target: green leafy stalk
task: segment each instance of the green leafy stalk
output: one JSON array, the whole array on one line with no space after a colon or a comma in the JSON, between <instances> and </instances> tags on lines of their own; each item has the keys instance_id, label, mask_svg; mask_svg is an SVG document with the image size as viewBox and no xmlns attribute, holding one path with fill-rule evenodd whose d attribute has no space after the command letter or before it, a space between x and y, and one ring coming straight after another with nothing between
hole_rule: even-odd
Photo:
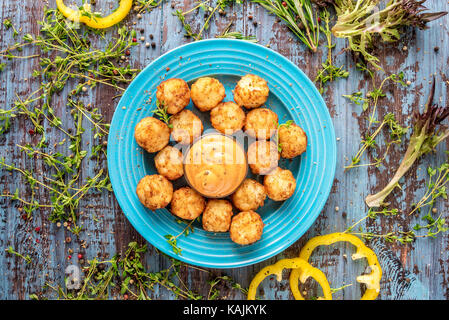
<instances>
[{"instance_id":1,"label":"green leafy stalk","mask_svg":"<svg viewBox=\"0 0 449 320\"><path fill-rule=\"evenodd\" d=\"M378 207L382 205L385 199L395 188L399 186L399 181L408 171L417 159L435 149L435 147L449 136L449 129L440 134L435 128L449 115L449 108L440 107L432 103L435 90L435 79L434 79L428 101L427 101L425 110L422 114L418 112L414 112L414 121L413 132L407 150L401 163L394 176L384 189L376 194L370 195L364 199L369 207Z\"/></svg>"},{"instance_id":2,"label":"green leafy stalk","mask_svg":"<svg viewBox=\"0 0 449 320\"><path fill-rule=\"evenodd\" d=\"M253 2L258 3L270 12L286 22L289 28L307 47L314 52L316 52L319 44L320 30L318 19L318 11L314 12L312 5L310 0L250 0Z\"/></svg>"}]
</instances>

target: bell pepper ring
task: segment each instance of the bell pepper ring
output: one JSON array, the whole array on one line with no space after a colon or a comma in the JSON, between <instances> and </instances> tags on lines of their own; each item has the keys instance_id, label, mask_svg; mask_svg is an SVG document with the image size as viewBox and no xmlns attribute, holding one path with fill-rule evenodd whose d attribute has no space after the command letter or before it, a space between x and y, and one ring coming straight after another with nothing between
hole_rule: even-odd
<instances>
[{"instance_id":1,"label":"bell pepper ring","mask_svg":"<svg viewBox=\"0 0 449 320\"><path fill-rule=\"evenodd\" d=\"M64 0L55 0L59 11L67 18L72 21L77 22L81 22L92 28L100 29L104 29L112 26L118 23L124 19L128 14L132 6L133 0L121 0L118 8L114 12L109 15L105 17L96 17L92 14L87 15L82 13L82 11L73 9L68 7L64 4ZM84 10L90 14L90 5L86 6Z\"/></svg>"},{"instance_id":2,"label":"bell pepper ring","mask_svg":"<svg viewBox=\"0 0 449 320\"><path fill-rule=\"evenodd\" d=\"M282 271L285 269L290 269L299 270L293 280L290 276L290 285L295 299L300 300L304 300L304 298L299 291L299 282L304 283L310 276L321 285L325 300L332 300L332 295L330 286L324 273L320 269L315 268L306 261L300 258L294 258L292 259L283 259L262 269L253 279L250 284L248 291L248 300L255 300L257 288L266 277L270 275L276 275L278 281L282 281Z\"/></svg>"},{"instance_id":3,"label":"bell pepper ring","mask_svg":"<svg viewBox=\"0 0 449 320\"><path fill-rule=\"evenodd\" d=\"M361 300L375 300L380 292L380 280L382 276L382 270L378 260L376 254L361 241L361 239L353 235L345 233L335 233L326 235L314 237L307 242L305 246L301 249L299 257L307 262L315 248L321 245L330 245L340 241L348 242L355 246L357 250L352 256L352 260L366 258L371 271L369 274L361 275L356 278L357 282L362 283L366 285L366 290L364 294L361 298ZM295 278L300 277L302 270L298 268L291 271L291 277Z\"/></svg>"}]
</instances>

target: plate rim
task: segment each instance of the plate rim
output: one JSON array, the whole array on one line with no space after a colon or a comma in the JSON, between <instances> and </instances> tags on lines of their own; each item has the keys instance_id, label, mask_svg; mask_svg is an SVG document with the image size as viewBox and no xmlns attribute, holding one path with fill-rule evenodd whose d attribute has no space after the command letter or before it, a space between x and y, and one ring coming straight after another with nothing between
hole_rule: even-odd
<instances>
[{"instance_id":1,"label":"plate rim","mask_svg":"<svg viewBox=\"0 0 449 320\"><path fill-rule=\"evenodd\" d=\"M330 169L332 181L329 185L326 190L321 190L321 193L326 195L323 202L313 207L317 208L317 213L306 227L304 233L296 235L285 241L274 250L267 254L262 255L254 259L249 259L242 261L235 262L225 265L216 265L202 261L195 261L176 254L171 250L159 247L149 240L148 236L144 236L146 228L141 224L135 223L128 213L122 208L127 205L121 201L126 201L126 199L122 199L116 195L113 181L115 178L109 174L114 195L121 210L129 222L142 237L149 243L156 248L169 256L188 264L204 267L220 269L230 269L250 266L273 257L282 252L299 240L311 227L321 213L327 202L335 179L337 156L337 148L335 130L331 116L326 103L313 82L302 69L286 57L274 50L266 47L260 44L238 39L225 39L218 38L214 39L208 39L187 43L176 47L169 50L152 61L140 71L138 75L132 80L124 92L115 109L111 120L110 127L112 129L114 122L118 121L117 111L119 110L123 98L135 80L144 75L144 71L150 68L168 55L176 51L184 49L189 46L195 46L212 42L216 42L233 43L239 45L243 44L256 47L260 50L269 52L279 59L278 63L282 65L289 64L304 76L305 81L312 86L315 91L320 104L324 106L325 113L330 121L325 125L330 128L331 140L331 146L334 151L332 155ZM111 165L110 148L112 148L109 139L113 139L111 133L108 134L107 154L108 174L110 171ZM294 112L298 112L295 108ZM219 72L214 74L220 74Z\"/></svg>"}]
</instances>

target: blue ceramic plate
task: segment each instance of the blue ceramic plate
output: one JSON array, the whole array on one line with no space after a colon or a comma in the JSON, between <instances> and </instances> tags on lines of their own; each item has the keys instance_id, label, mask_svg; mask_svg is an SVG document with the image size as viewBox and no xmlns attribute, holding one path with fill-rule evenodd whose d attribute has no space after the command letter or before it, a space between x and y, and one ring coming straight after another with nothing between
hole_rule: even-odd
<instances>
[{"instance_id":1,"label":"blue ceramic plate","mask_svg":"<svg viewBox=\"0 0 449 320\"><path fill-rule=\"evenodd\" d=\"M108 141L108 168L116 198L129 221L146 240L165 253L190 264L215 268L229 268L247 266L267 259L282 251L299 239L310 227L321 211L328 197L333 182L336 163L336 145L333 124L324 101L314 85L301 70L283 56L263 46L239 40L215 39L191 43L177 48L161 56L144 69L130 85L120 100L112 120ZM280 123L292 120L304 129L308 137L307 152L292 160L281 159L279 166L291 170L298 181L295 194L285 202L275 202L267 199L264 206L256 211L262 216L265 227L261 240L251 245L241 246L231 242L228 233L213 233L202 230L201 225L194 224L194 232L178 238L178 245L182 250L181 255L175 255L164 235L179 235L187 225L178 222L166 208L152 212L140 203L135 192L139 180L146 175L155 174L154 154L149 154L139 147L134 138L134 127L143 118L152 115L155 104L156 87L161 81L171 78L181 78L190 83L201 76L213 76L220 80L226 88L226 101L233 101L232 90L240 77L249 73L259 75L268 81L270 93L266 106L278 114ZM209 113L202 113L191 104L187 107L200 116L206 129L210 128ZM182 177L174 183L175 188L186 184Z\"/></svg>"}]
</instances>

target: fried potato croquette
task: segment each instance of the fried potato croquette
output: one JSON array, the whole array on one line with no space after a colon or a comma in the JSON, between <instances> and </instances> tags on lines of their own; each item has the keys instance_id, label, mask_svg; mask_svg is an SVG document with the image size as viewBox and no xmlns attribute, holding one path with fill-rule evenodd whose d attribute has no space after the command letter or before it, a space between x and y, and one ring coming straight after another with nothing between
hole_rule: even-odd
<instances>
[{"instance_id":1,"label":"fried potato croquette","mask_svg":"<svg viewBox=\"0 0 449 320\"><path fill-rule=\"evenodd\" d=\"M171 131L172 138L179 143L184 144L191 144L196 138L200 136L203 131L203 125L201 121L192 111L188 110L182 110L182 111L170 117L169 124L172 126Z\"/></svg>"},{"instance_id":2,"label":"fried potato croquette","mask_svg":"<svg viewBox=\"0 0 449 320\"><path fill-rule=\"evenodd\" d=\"M250 210L241 212L234 217L231 222L230 231L230 237L232 241L238 244L245 245L251 244L257 241L261 238L263 231L264 225L260 216L260 215L253 211Z\"/></svg>"},{"instance_id":3,"label":"fried potato croquette","mask_svg":"<svg viewBox=\"0 0 449 320\"><path fill-rule=\"evenodd\" d=\"M275 201L283 201L291 197L295 191L296 185L296 181L291 171L287 169L282 169L278 167L268 175L264 176L264 184L267 194L269 198Z\"/></svg>"},{"instance_id":4,"label":"fried potato croquette","mask_svg":"<svg viewBox=\"0 0 449 320\"><path fill-rule=\"evenodd\" d=\"M244 111L238 105L233 102L223 102L211 110L211 123L214 128L219 131L226 134L231 134L237 131L242 129L245 123L246 116Z\"/></svg>"},{"instance_id":5,"label":"fried potato croquette","mask_svg":"<svg viewBox=\"0 0 449 320\"><path fill-rule=\"evenodd\" d=\"M247 151L248 159L248 163L251 169L254 174L263 175L267 174L271 171L278 166L278 161L280 157L277 145L274 142L265 140L260 140L252 143L248 148L248 153Z\"/></svg>"},{"instance_id":6,"label":"fried potato croquette","mask_svg":"<svg viewBox=\"0 0 449 320\"><path fill-rule=\"evenodd\" d=\"M159 209L165 207L169 204L172 199L173 193L173 187L171 182L162 175L154 174L156 175L148 175L141 179L138 184L136 190L137 195L142 204L146 207L153 210Z\"/></svg>"},{"instance_id":7,"label":"fried potato croquette","mask_svg":"<svg viewBox=\"0 0 449 320\"><path fill-rule=\"evenodd\" d=\"M245 128L245 132L249 135L257 139L263 139L267 140L276 132L278 125L278 118L277 114L270 110L265 108L259 108L250 111L247 115L246 120Z\"/></svg>"},{"instance_id":8,"label":"fried potato croquette","mask_svg":"<svg viewBox=\"0 0 449 320\"><path fill-rule=\"evenodd\" d=\"M136 125L134 135L137 143L148 152L152 153L157 152L164 148L169 142L170 136L170 131L167 125L163 122L153 117L144 118Z\"/></svg>"},{"instance_id":9,"label":"fried potato croquette","mask_svg":"<svg viewBox=\"0 0 449 320\"><path fill-rule=\"evenodd\" d=\"M182 219L191 220L195 219L202 214L205 208L206 203L204 198L198 193L190 187L183 187L173 192L173 197L171 203L171 212L175 215Z\"/></svg>"},{"instance_id":10,"label":"fried potato croquette","mask_svg":"<svg viewBox=\"0 0 449 320\"><path fill-rule=\"evenodd\" d=\"M225 88L217 79L209 77L203 77L198 79L192 84L191 89L191 97L194 104L199 110L204 112L209 111L216 107L225 97Z\"/></svg>"},{"instance_id":11,"label":"fried potato croquette","mask_svg":"<svg viewBox=\"0 0 449 320\"><path fill-rule=\"evenodd\" d=\"M184 175L183 164L183 156L180 150L171 146L166 146L165 148L158 152L154 159L155 165L158 173L170 180L175 180L179 178Z\"/></svg>"},{"instance_id":12,"label":"fried potato croquette","mask_svg":"<svg viewBox=\"0 0 449 320\"><path fill-rule=\"evenodd\" d=\"M294 123L287 125L280 125L278 132L278 139L281 150L281 156L284 158L293 158L301 154L306 151L307 143L307 136L303 129L295 124Z\"/></svg>"},{"instance_id":13,"label":"fried potato croquette","mask_svg":"<svg viewBox=\"0 0 449 320\"><path fill-rule=\"evenodd\" d=\"M158 100L166 109L167 113L171 114L175 114L179 112L185 108L190 102L190 90L187 83L183 79L172 78L161 82L157 88L156 96Z\"/></svg>"},{"instance_id":14,"label":"fried potato croquette","mask_svg":"<svg viewBox=\"0 0 449 320\"><path fill-rule=\"evenodd\" d=\"M255 210L263 206L266 198L266 192L264 186L258 182L252 179L245 179L243 182L231 197L232 202L237 209L244 211Z\"/></svg>"},{"instance_id":15,"label":"fried potato croquette","mask_svg":"<svg viewBox=\"0 0 449 320\"><path fill-rule=\"evenodd\" d=\"M203 213L202 217L202 221L203 229L207 231L214 232L226 232L230 229L231 219L233 214L232 205L229 201L221 199L212 199L207 202L206 207Z\"/></svg>"},{"instance_id":16,"label":"fried potato croquette","mask_svg":"<svg viewBox=\"0 0 449 320\"><path fill-rule=\"evenodd\" d=\"M256 108L262 106L267 100L269 93L269 88L266 81L262 78L255 75L249 74L242 77L238 82L234 90L234 99L237 104L246 108Z\"/></svg>"}]
</instances>

